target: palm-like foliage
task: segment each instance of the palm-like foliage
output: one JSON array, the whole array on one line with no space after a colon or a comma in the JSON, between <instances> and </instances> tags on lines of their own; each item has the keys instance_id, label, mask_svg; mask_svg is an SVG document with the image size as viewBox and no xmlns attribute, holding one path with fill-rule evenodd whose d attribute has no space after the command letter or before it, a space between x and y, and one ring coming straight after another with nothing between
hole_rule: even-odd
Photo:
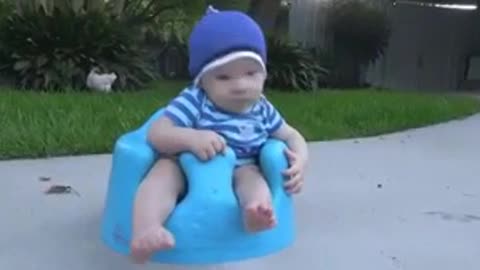
<instances>
[{"instance_id":1,"label":"palm-like foliage","mask_svg":"<svg viewBox=\"0 0 480 270\"><path fill-rule=\"evenodd\" d=\"M268 61L267 66L268 72L267 85L275 88L296 91L303 90L312 91L324 87L328 79L329 71L321 65L313 53L299 45L291 43L284 39L272 36L268 36Z\"/></svg>"},{"instance_id":2,"label":"palm-like foliage","mask_svg":"<svg viewBox=\"0 0 480 270\"><path fill-rule=\"evenodd\" d=\"M17 0L15 9L2 19L0 26L1 51L3 56L6 70L12 72L20 86L25 88L46 89L80 88L84 86L85 78L92 66L98 66L105 71L113 71L119 76L114 88L138 88L156 77L151 60L144 45L145 36L150 26L166 15L182 6L186 12L194 12L199 1L177 0L156 1L152 0Z\"/></svg>"}]
</instances>

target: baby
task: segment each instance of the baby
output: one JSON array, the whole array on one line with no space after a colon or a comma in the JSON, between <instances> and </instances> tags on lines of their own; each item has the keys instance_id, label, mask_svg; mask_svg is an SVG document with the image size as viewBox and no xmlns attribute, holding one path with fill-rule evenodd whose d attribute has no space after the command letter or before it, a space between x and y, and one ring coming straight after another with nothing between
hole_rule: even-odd
<instances>
[{"instance_id":1,"label":"baby","mask_svg":"<svg viewBox=\"0 0 480 270\"><path fill-rule=\"evenodd\" d=\"M166 106L164 115L152 124L148 137L149 141L162 155L152 168L140 186L135 198L133 221L133 238L131 244L132 258L142 264L156 251L173 247L175 243L174 236L162 226L175 207L178 198L185 190L183 174L174 156L187 151L191 152L203 160L208 160L223 152L227 146L233 149L237 157L237 162L234 172L234 187L243 215L245 229L251 233L270 229L276 225L276 218L273 209L269 187L260 170L257 159L260 149L268 138L272 137L285 141L288 146L285 154L289 161L289 167L284 173L287 178L284 186L289 193L298 193L301 189L308 156L306 142L300 133L289 125L262 93L266 76L266 45L263 33L257 24L247 15L238 11L219 11L209 8L208 12L194 27L189 40L189 70L193 79L193 84L184 90Z\"/></svg>"}]
</instances>

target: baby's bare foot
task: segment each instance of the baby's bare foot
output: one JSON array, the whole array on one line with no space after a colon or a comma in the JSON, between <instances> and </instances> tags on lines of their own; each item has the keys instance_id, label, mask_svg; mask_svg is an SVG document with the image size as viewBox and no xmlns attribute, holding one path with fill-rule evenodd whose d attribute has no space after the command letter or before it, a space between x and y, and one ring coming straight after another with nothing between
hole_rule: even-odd
<instances>
[{"instance_id":1,"label":"baby's bare foot","mask_svg":"<svg viewBox=\"0 0 480 270\"><path fill-rule=\"evenodd\" d=\"M133 237L131 247L131 253L134 260L138 263L145 263L155 251L172 248L175 243L173 236L170 232L163 227L159 226L151 229L148 231L144 232L140 235Z\"/></svg>"},{"instance_id":2,"label":"baby's bare foot","mask_svg":"<svg viewBox=\"0 0 480 270\"><path fill-rule=\"evenodd\" d=\"M276 224L276 219L272 207L270 203L255 203L251 204L244 209L244 220L247 231L252 232L256 232L265 230L273 228Z\"/></svg>"}]
</instances>

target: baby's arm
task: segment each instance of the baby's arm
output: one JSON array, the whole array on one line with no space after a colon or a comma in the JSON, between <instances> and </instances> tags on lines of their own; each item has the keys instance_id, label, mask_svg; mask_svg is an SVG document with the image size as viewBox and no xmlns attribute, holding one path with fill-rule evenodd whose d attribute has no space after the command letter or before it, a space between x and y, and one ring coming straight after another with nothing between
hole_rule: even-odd
<instances>
[{"instance_id":1,"label":"baby's arm","mask_svg":"<svg viewBox=\"0 0 480 270\"><path fill-rule=\"evenodd\" d=\"M306 141L299 131L294 128L288 124L277 109L264 97L263 102L265 109L265 114L267 125L267 131L271 137L284 141L287 145L289 149L293 152L301 159L300 161L304 164L308 161L308 152L307 145Z\"/></svg>"},{"instance_id":2,"label":"baby's arm","mask_svg":"<svg viewBox=\"0 0 480 270\"><path fill-rule=\"evenodd\" d=\"M191 150L192 141L195 141L195 136L198 132L193 128L200 112L200 103L198 89L185 89L166 106L164 113L160 118L152 123L148 133L148 141L152 144L155 149L161 153L172 155Z\"/></svg>"},{"instance_id":3,"label":"baby's arm","mask_svg":"<svg viewBox=\"0 0 480 270\"><path fill-rule=\"evenodd\" d=\"M303 163L306 164L308 160L308 149L306 141L299 131L292 127L287 122L283 122L279 128L272 134L272 137L284 141L293 152L296 153Z\"/></svg>"},{"instance_id":4,"label":"baby's arm","mask_svg":"<svg viewBox=\"0 0 480 270\"><path fill-rule=\"evenodd\" d=\"M301 191L303 185L305 172L308 160L308 151L307 144L303 136L294 128L289 125L285 120L276 125L279 127L271 133L272 137L286 142L288 148L286 153L289 163L289 168L282 173L289 178L285 183L284 186L287 192L291 194L298 193Z\"/></svg>"},{"instance_id":5,"label":"baby's arm","mask_svg":"<svg viewBox=\"0 0 480 270\"><path fill-rule=\"evenodd\" d=\"M174 122L167 116L164 115L154 122L153 122L148 134L148 139L155 149L161 153L169 155L173 155L190 150L190 146L194 138L196 130L188 127L182 127L176 126Z\"/></svg>"}]
</instances>

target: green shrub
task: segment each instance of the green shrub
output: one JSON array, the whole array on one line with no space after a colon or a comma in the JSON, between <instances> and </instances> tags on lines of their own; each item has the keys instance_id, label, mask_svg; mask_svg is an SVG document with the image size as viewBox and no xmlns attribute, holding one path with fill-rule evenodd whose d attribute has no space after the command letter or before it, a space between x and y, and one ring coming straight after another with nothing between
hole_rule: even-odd
<instances>
[{"instance_id":1,"label":"green shrub","mask_svg":"<svg viewBox=\"0 0 480 270\"><path fill-rule=\"evenodd\" d=\"M267 37L268 43L268 61L267 65L268 71L267 85L273 88L295 90L315 90L326 85L329 73L327 69L322 67L314 53L300 45L288 42L284 39L270 36Z\"/></svg>"},{"instance_id":2,"label":"green shrub","mask_svg":"<svg viewBox=\"0 0 480 270\"><path fill-rule=\"evenodd\" d=\"M63 1L61 5L46 8L40 5L22 9L21 12L13 12L0 22L0 36L3 54L8 56L6 70L11 72L15 75L18 85L23 88L48 89L83 88L88 73L93 66L99 66L101 70L116 73L118 78L113 87L118 88L132 88L141 86L155 78L151 65L147 60L147 55L140 41L142 36L135 34L140 32L139 26L108 12L108 6L100 9L86 9Z\"/></svg>"}]
</instances>

